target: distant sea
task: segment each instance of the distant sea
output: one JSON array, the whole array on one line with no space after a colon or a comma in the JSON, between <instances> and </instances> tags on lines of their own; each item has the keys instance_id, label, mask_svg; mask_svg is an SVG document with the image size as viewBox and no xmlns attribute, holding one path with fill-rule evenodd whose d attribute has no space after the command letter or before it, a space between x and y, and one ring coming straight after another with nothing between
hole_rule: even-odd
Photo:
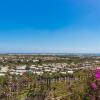
<instances>
[{"instance_id":1,"label":"distant sea","mask_svg":"<svg viewBox=\"0 0 100 100\"><path fill-rule=\"evenodd\" d=\"M55 55L62 56L100 56L100 53L0 53L0 55L54 55L57 56Z\"/></svg>"}]
</instances>

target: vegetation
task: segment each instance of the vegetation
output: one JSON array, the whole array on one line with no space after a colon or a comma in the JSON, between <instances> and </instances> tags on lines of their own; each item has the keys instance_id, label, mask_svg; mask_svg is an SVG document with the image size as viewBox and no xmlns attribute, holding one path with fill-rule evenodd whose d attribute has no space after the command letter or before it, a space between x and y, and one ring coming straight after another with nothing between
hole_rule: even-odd
<instances>
[{"instance_id":1,"label":"vegetation","mask_svg":"<svg viewBox=\"0 0 100 100\"><path fill-rule=\"evenodd\" d=\"M7 74L6 72L6 76L1 76L0 79L0 100L89 100L93 100L91 99L90 99L90 95L97 99L93 99L94 100L99 100L98 97L99 93L98 90L95 91L91 90L90 84L93 83L92 85L96 87L98 84L98 89L100 84L100 83L92 77L94 75L92 71L89 69L77 69L73 74L67 73L63 74L59 72L61 71L53 72L52 74L48 72L44 72L42 75L38 75L30 72L27 72L22 75L10 75L8 70ZM27 65L26 69L30 69L29 68L28 66L33 65L39 65L57 63L66 63L71 65L70 67L70 68L74 68L75 66L72 65L73 63L76 64L80 64L80 62L92 61L95 59L93 58L88 57L86 58L72 57L72 56L67 59L65 56L62 56L59 60L59 56L56 56L56 58L42 60L42 59L37 60L39 61L34 62L31 60L27 60L25 57L23 61L19 59L18 61L18 59L15 61L10 60L2 62L1 60L0 65L3 66L9 66L9 71L12 67L15 68L16 68L17 64L18 66L23 65ZM33 56L36 57L49 57L44 55L42 56ZM51 56L51 57L55 57L55 56ZM49 67L51 67L50 65ZM98 92L98 94L96 93ZM88 97L87 95L88 93Z\"/></svg>"}]
</instances>

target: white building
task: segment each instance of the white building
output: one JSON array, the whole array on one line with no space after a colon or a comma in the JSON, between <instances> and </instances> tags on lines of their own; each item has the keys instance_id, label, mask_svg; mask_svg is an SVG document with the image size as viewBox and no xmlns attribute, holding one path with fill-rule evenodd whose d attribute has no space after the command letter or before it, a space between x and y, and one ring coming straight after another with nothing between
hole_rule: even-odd
<instances>
[{"instance_id":1,"label":"white building","mask_svg":"<svg viewBox=\"0 0 100 100\"><path fill-rule=\"evenodd\" d=\"M27 72L26 65L22 65L24 66L20 66L16 67L15 74L16 74L19 75L17 74L22 75L26 72Z\"/></svg>"},{"instance_id":2,"label":"white building","mask_svg":"<svg viewBox=\"0 0 100 100\"><path fill-rule=\"evenodd\" d=\"M4 67L3 65L2 67L0 67L1 68L0 71L0 76L5 76L9 69L8 66Z\"/></svg>"}]
</instances>

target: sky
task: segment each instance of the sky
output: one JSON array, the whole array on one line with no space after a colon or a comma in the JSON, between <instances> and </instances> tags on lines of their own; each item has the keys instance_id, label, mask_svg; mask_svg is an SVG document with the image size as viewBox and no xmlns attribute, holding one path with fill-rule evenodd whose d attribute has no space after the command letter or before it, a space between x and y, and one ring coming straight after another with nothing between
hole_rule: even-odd
<instances>
[{"instance_id":1,"label":"sky","mask_svg":"<svg viewBox=\"0 0 100 100\"><path fill-rule=\"evenodd\" d=\"M1 0L0 3L0 53L100 53L100 0Z\"/></svg>"}]
</instances>

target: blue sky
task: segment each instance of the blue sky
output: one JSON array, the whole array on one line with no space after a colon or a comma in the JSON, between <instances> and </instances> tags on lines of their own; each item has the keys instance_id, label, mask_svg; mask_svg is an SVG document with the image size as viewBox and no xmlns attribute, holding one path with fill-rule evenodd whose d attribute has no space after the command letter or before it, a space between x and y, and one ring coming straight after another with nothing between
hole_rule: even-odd
<instances>
[{"instance_id":1,"label":"blue sky","mask_svg":"<svg viewBox=\"0 0 100 100\"><path fill-rule=\"evenodd\" d=\"M0 52L51 52L75 52L73 53L79 52L96 53L100 53L100 4L100 0L1 0L0 3Z\"/></svg>"}]
</instances>

